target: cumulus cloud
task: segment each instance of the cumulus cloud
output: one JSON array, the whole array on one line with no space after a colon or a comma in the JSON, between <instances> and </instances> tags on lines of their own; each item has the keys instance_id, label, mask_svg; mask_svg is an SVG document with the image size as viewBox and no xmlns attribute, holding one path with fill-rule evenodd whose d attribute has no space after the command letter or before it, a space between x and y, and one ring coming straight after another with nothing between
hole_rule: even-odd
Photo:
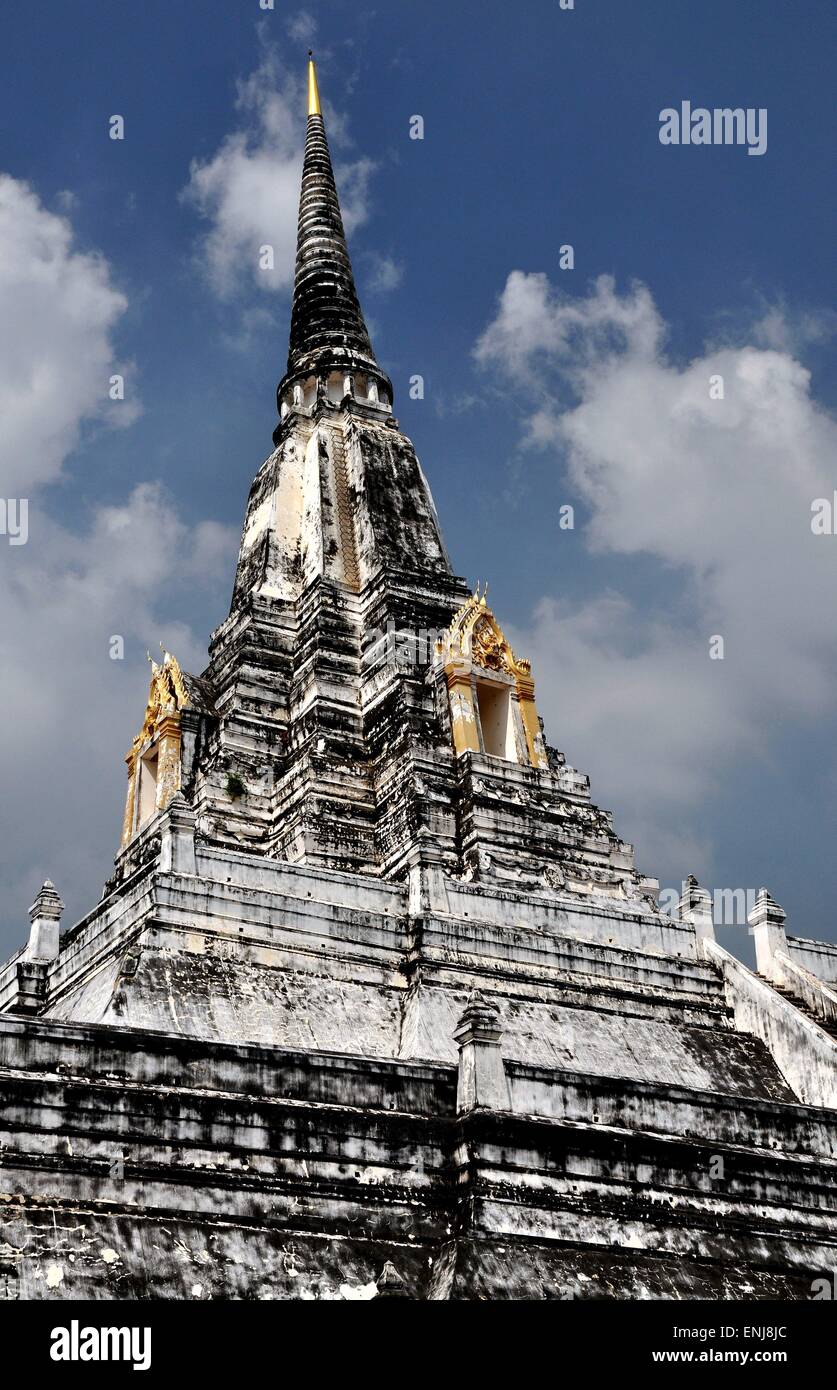
<instances>
[{"instance_id":1,"label":"cumulus cloud","mask_svg":"<svg viewBox=\"0 0 837 1390\"><path fill-rule=\"evenodd\" d=\"M171 595L187 593L190 583L205 589L207 574L229 576L235 541L232 530L209 521L190 528L177 515L171 499L159 484L141 484L120 504L96 509L82 532L72 532L43 515L28 546L0 551L0 597L4 618L0 647L4 717L0 727L0 757L4 786L14 792L4 799L0 856L8 950L23 940L28 902L44 877L52 877L67 902L70 919L93 906L118 846L126 778L123 759L142 716L149 677L146 648L159 657L159 640L176 653L186 669L202 669L206 662L205 639L171 618ZM125 659L111 659L112 639L122 638Z\"/></svg>"},{"instance_id":2,"label":"cumulus cloud","mask_svg":"<svg viewBox=\"0 0 837 1390\"><path fill-rule=\"evenodd\" d=\"M769 756L784 727L832 711L837 649L833 610L837 573L837 540L812 533L812 502L833 496L837 422L812 398L810 373L786 346L778 316L760 325L736 346L704 349L690 361L678 364L667 355L665 325L647 287L635 284L621 295L610 278L596 280L586 297L572 298L551 287L545 275L510 274L495 316L475 347L478 361L511 372L529 407L523 421L523 446L555 449L577 506L587 548L602 556L642 556L656 563L658 573L640 603L606 591L574 605L546 595L518 642L536 660L541 702L553 735L579 764L594 772L601 795L629 808L630 823L674 876L691 866L674 853L698 853L701 804L715 792L732 760ZM724 660L710 660L710 638L724 637ZM556 528L556 546L573 542ZM672 811L682 829L672 836Z\"/></svg>"},{"instance_id":3,"label":"cumulus cloud","mask_svg":"<svg viewBox=\"0 0 837 1390\"><path fill-rule=\"evenodd\" d=\"M170 620L172 597L192 585L205 594L209 575L226 589L235 551L235 530L210 521L188 527L159 483L141 483L121 503L93 508L84 526L75 530L53 519L49 490L88 423L123 407L106 399L113 358L113 336L128 305L103 257L74 250L71 224L44 208L31 188L6 176L0 180L0 404L5 422L0 457L0 491L6 496L25 496L29 502L29 542L14 546L0 533L0 699L0 765L5 793L0 811L0 955L23 943L28 925L26 910L44 877L52 877L67 902L70 920L93 905L118 844L125 779L123 758L143 711L148 678L145 650L162 639L192 670L205 665L205 638ZM110 659L112 637L124 639L124 660Z\"/></svg>"},{"instance_id":4,"label":"cumulus cloud","mask_svg":"<svg viewBox=\"0 0 837 1390\"><path fill-rule=\"evenodd\" d=\"M136 407L127 401L112 402L108 394L110 377L121 370L114 357L112 334L126 307L126 298L113 284L108 264L99 256L74 249L72 227L67 218L48 211L27 184L0 173L0 363L0 493L5 496L29 495L33 488L57 477L65 457L77 445L84 422L97 420L121 426L135 419Z\"/></svg>"},{"instance_id":5,"label":"cumulus cloud","mask_svg":"<svg viewBox=\"0 0 837 1390\"><path fill-rule=\"evenodd\" d=\"M367 283L367 287L371 293L387 293L393 291L402 283L404 272L403 265L386 255L371 257L371 269Z\"/></svg>"},{"instance_id":6,"label":"cumulus cloud","mask_svg":"<svg viewBox=\"0 0 837 1390\"><path fill-rule=\"evenodd\" d=\"M798 353L805 350L808 345L820 343L833 336L837 328L837 311L825 309L814 312L807 310L794 312L784 303L778 302L765 305L762 315L754 323L753 340L756 344L783 352Z\"/></svg>"},{"instance_id":7,"label":"cumulus cloud","mask_svg":"<svg viewBox=\"0 0 837 1390\"><path fill-rule=\"evenodd\" d=\"M289 18L287 22L287 30L291 39L302 43L312 43L317 34L317 20L309 11L301 10L295 15Z\"/></svg>"},{"instance_id":8,"label":"cumulus cloud","mask_svg":"<svg viewBox=\"0 0 837 1390\"><path fill-rule=\"evenodd\" d=\"M653 358L663 335L663 325L648 288L636 283L628 294L620 297L610 276L599 277L587 299L576 299L553 288L545 274L514 271L508 277L495 318L484 331L475 347L478 361L500 360L519 374L527 375L535 356L543 352L575 380L586 365L594 365L610 351L628 350L637 359Z\"/></svg>"},{"instance_id":9,"label":"cumulus cloud","mask_svg":"<svg viewBox=\"0 0 837 1390\"><path fill-rule=\"evenodd\" d=\"M210 225L198 252L210 283L220 298L228 299L247 285L274 292L286 289L293 281L299 192L305 133L303 79L285 73L271 54L239 88L237 102L240 127L227 136L211 159L192 163L185 197ZM374 168L372 160L361 158L335 166L345 228L348 235L367 218L369 181ZM330 136L338 142L346 140L342 120L327 113ZM272 248L272 269L268 257L260 255L262 247Z\"/></svg>"}]
</instances>

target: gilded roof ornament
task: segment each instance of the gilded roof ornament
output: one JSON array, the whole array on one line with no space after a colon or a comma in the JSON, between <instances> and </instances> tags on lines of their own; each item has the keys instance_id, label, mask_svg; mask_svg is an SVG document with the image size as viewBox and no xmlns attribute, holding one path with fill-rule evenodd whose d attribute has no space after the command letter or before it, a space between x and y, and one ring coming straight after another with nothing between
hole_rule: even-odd
<instances>
[{"instance_id":1,"label":"gilded roof ornament","mask_svg":"<svg viewBox=\"0 0 837 1390\"><path fill-rule=\"evenodd\" d=\"M449 651L469 659L486 670L503 671L512 676L529 675L531 671L531 663L523 659L518 662L494 615L487 605L487 582L481 593L479 582L474 593L461 607L450 624L447 643Z\"/></svg>"},{"instance_id":2,"label":"gilded roof ornament","mask_svg":"<svg viewBox=\"0 0 837 1390\"><path fill-rule=\"evenodd\" d=\"M163 659L160 663L155 662L148 651L146 655L152 669L148 700L142 726L132 744L132 752L136 752L153 738L161 720L178 713L190 704L190 699L181 668L176 657L165 649L160 643Z\"/></svg>"},{"instance_id":3,"label":"gilded roof ornament","mask_svg":"<svg viewBox=\"0 0 837 1390\"><path fill-rule=\"evenodd\" d=\"M321 115L321 108L318 87L315 63L314 63L312 50L309 50L308 75L308 115Z\"/></svg>"}]
</instances>

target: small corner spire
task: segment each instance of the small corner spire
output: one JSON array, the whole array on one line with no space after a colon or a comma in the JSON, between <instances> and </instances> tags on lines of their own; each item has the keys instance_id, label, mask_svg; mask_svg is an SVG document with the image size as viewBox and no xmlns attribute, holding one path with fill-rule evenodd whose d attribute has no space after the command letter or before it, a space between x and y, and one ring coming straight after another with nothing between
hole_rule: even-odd
<instances>
[{"instance_id":1,"label":"small corner spire","mask_svg":"<svg viewBox=\"0 0 837 1390\"><path fill-rule=\"evenodd\" d=\"M313 57L313 51L309 49L308 74L308 115L321 115L321 108L317 80L316 69Z\"/></svg>"}]
</instances>

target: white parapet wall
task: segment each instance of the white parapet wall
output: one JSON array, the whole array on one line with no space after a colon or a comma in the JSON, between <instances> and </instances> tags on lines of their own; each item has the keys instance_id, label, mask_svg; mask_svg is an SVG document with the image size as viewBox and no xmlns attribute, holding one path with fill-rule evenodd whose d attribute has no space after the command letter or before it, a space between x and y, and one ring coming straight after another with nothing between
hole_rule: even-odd
<instances>
[{"instance_id":1,"label":"white parapet wall","mask_svg":"<svg viewBox=\"0 0 837 1390\"><path fill-rule=\"evenodd\" d=\"M798 1008L714 941L706 941L703 948L706 959L718 965L723 974L728 1004L733 1008L735 1029L759 1037L766 1045L791 1088L804 1104L837 1109L837 1042Z\"/></svg>"},{"instance_id":2,"label":"white parapet wall","mask_svg":"<svg viewBox=\"0 0 837 1390\"><path fill-rule=\"evenodd\" d=\"M796 995L814 1015L829 1027L837 1025L837 991L827 985L817 976L784 953L778 951L775 956L776 967L782 983Z\"/></svg>"},{"instance_id":3,"label":"white parapet wall","mask_svg":"<svg viewBox=\"0 0 837 1390\"><path fill-rule=\"evenodd\" d=\"M796 937L787 936L787 952L793 962L801 966L828 985L837 985L837 944Z\"/></svg>"}]
</instances>

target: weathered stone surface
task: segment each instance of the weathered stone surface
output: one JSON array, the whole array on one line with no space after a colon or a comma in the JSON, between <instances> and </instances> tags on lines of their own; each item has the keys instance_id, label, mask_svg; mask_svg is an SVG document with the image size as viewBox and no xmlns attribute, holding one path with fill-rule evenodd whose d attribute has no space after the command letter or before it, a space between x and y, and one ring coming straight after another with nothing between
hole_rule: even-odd
<instances>
[{"instance_id":1,"label":"weathered stone surface","mask_svg":"<svg viewBox=\"0 0 837 1390\"><path fill-rule=\"evenodd\" d=\"M830 1197L837 1164L837 1117L832 1111L506 1064L511 1108L458 1114L456 1067L197 1041L154 1032L9 1019L0 1020L0 1113L3 1117L1 1266L21 1297L371 1297L386 1260L393 1265L411 1297L804 1296L805 1283L834 1259L837 1225ZM551 1273L532 1284L533 1268ZM505 1271L508 1287L490 1286Z\"/></svg>"}]
</instances>

